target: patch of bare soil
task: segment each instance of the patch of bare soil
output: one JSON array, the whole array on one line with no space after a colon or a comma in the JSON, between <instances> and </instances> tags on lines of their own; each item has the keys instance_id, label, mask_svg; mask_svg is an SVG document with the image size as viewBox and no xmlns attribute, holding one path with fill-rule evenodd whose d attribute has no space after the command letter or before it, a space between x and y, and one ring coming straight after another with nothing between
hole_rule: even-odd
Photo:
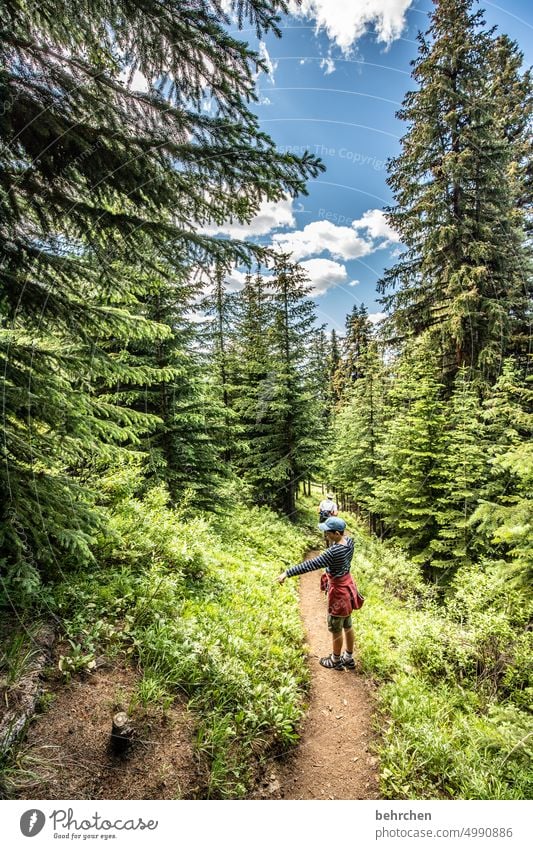
<instances>
[{"instance_id":1,"label":"patch of bare soil","mask_svg":"<svg viewBox=\"0 0 533 849\"><path fill-rule=\"evenodd\" d=\"M371 682L357 670L329 670L319 665L319 658L331 652L331 638L326 625L327 603L324 593L319 592L319 572L311 572L300 577L300 596L301 612L307 634L308 658L312 678L309 707L298 748L283 763L279 763L270 777L271 786L279 784L278 798L293 799L379 799L378 760L372 753L372 744L377 737L372 728L373 703ZM364 615L364 608L352 615ZM310 558L319 552L309 552Z\"/></svg>"},{"instance_id":2,"label":"patch of bare soil","mask_svg":"<svg viewBox=\"0 0 533 849\"><path fill-rule=\"evenodd\" d=\"M109 747L112 719L117 710L127 708L139 676L135 669L109 665L74 679L68 684L57 682L53 687L54 698L45 712L34 717L17 758L19 768L14 780L19 798L60 799L167 799L194 798L199 791L200 781L199 769L193 753L193 722L182 704L176 703L166 712L151 710L133 711L132 718L135 730L134 741L128 752L121 755L113 754Z\"/></svg>"}]
</instances>

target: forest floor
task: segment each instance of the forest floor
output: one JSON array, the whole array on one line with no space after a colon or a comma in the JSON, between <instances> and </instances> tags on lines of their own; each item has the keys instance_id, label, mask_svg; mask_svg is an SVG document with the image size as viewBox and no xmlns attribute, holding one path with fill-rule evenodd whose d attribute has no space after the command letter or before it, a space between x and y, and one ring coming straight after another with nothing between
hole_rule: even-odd
<instances>
[{"instance_id":1,"label":"forest floor","mask_svg":"<svg viewBox=\"0 0 533 849\"><path fill-rule=\"evenodd\" d=\"M59 671L51 674L44 696L44 710L34 716L18 755L12 781L18 798L63 799L161 799L202 798L207 779L206 768L194 753L194 716L187 711L185 701L176 700L164 713L158 707L132 710L135 728L134 744L125 756L113 754L109 748L112 715L118 710L127 710L140 676L139 671L121 661L101 658L97 670L75 676L66 685ZM376 735L372 727L373 703L371 682L357 670L329 670L320 666L318 658L328 653L332 641L326 625L326 597L319 589L319 572L312 572L300 577L300 607L306 634L311 680L308 708L298 746L290 754L272 761L257 779L257 785L250 798L271 799L379 799L378 761L372 750ZM55 669L61 647L56 645Z\"/></svg>"},{"instance_id":2,"label":"forest floor","mask_svg":"<svg viewBox=\"0 0 533 849\"><path fill-rule=\"evenodd\" d=\"M67 685L58 678L49 682L47 693L48 704L44 712L36 715L30 724L25 740L18 752L17 767L13 780L19 798L60 799L162 799L195 798L204 782L193 748L194 722L185 705L178 700L167 710L138 708L133 711L135 734L134 743L126 754L116 755L109 748L112 715L117 711L127 709L139 677L138 670L110 661L90 674L77 675Z\"/></svg>"},{"instance_id":3,"label":"forest floor","mask_svg":"<svg viewBox=\"0 0 533 849\"><path fill-rule=\"evenodd\" d=\"M320 666L319 659L331 652L331 636L326 628L327 599L319 589L320 572L311 572L300 577L300 599L301 613L306 633L311 679L309 706L299 745L283 764L279 764L275 770L280 787L280 799L379 799L379 783L378 760L372 751L376 736L372 726L373 703L371 682L357 670L329 670ZM319 552L309 552L308 557L316 556Z\"/></svg>"}]
</instances>

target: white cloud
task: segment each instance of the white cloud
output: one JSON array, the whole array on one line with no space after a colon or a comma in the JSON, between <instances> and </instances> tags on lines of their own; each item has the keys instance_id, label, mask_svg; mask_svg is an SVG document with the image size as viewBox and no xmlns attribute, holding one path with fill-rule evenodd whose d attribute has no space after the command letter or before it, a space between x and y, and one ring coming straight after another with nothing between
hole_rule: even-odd
<instances>
[{"instance_id":1,"label":"white cloud","mask_svg":"<svg viewBox=\"0 0 533 849\"><path fill-rule=\"evenodd\" d=\"M351 287L354 287L361 284L359 280L354 280L350 282L347 284Z\"/></svg>"},{"instance_id":2,"label":"white cloud","mask_svg":"<svg viewBox=\"0 0 533 849\"><path fill-rule=\"evenodd\" d=\"M382 312L377 312L375 313L371 313L368 315L368 319L373 325L377 324L386 318L386 313Z\"/></svg>"},{"instance_id":3,"label":"white cloud","mask_svg":"<svg viewBox=\"0 0 533 849\"><path fill-rule=\"evenodd\" d=\"M378 41L389 44L400 36L405 26L405 14L413 0L348 0L302 0L301 6L291 2L290 10L294 16L315 20L317 31L324 29L330 39L336 43L345 54L349 53L359 38L367 32L370 26L374 26Z\"/></svg>"},{"instance_id":4,"label":"white cloud","mask_svg":"<svg viewBox=\"0 0 533 849\"><path fill-rule=\"evenodd\" d=\"M279 63L274 61L271 58L266 45L264 41L259 41L259 52L260 56L266 64L267 70L267 75L272 85L276 84L275 83L275 72Z\"/></svg>"},{"instance_id":5,"label":"white cloud","mask_svg":"<svg viewBox=\"0 0 533 849\"><path fill-rule=\"evenodd\" d=\"M213 317L209 317L200 312L196 312L190 311L183 316L188 321L195 324L201 324L206 322L213 321Z\"/></svg>"},{"instance_id":6,"label":"white cloud","mask_svg":"<svg viewBox=\"0 0 533 849\"><path fill-rule=\"evenodd\" d=\"M339 263L328 259L320 258L314 258L301 263L301 267L305 270L310 279L310 284L312 287L311 296L319 296L325 293L329 289L339 284L346 282L348 276L345 266Z\"/></svg>"},{"instance_id":7,"label":"white cloud","mask_svg":"<svg viewBox=\"0 0 533 849\"><path fill-rule=\"evenodd\" d=\"M386 239L379 247L384 247L391 244L396 244L400 242L400 237L389 224L382 210L378 209L373 209L366 211L360 219L352 221L352 227L356 230L366 230L369 236L374 239Z\"/></svg>"},{"instance_id":8,"label":"white cloud","mask_svg":"<svg viewBox=\"0 0 533 849\"><path fill-rule=\"evenodd\" d=\"M238 269L233 269L225 275L224 282L226 291L231 292L236 292L242 290L244 287L246 276L246 272L239 271Z\"/></svg>"},{"instance_id":9,"label":"white cloud","mask_svg":"<svg viewBox=\"0 0 533 849\"><path fill-rule=\"evenodd\" d=\"M331 57L327 57L322 59L320 63L320 68L325 70L325 76L329 75L335 71L336 67L334 62Z\"/></svg>"},{"instance_id":10,"label":"white cloud","mask_svg":"<svg viewBox=\"0 0 533 849\"><path fill-rule=\"evenodd\" d=\"M261 202L258 212L248 224L236 222L225 222L219 225L210 225L201 231L209 235L225 234L238 239L242 239L252 236L263 236L280 227L291 227L295 225L295 220L292 206L293 201L290 197L277 201L269 201L265 200Z\"/></svg>"},{"instance_id":11,"label":"white cloud","mask_svg":"<svg viewBox=\"0 0 533 849\"><path fill-rule=\"evenodd\" d=\"M303 230L286 233L274 234L273 243L282 251L291 253L294 261L327 251L335 258L347 260L364 256L373 250L372 242L359 237L352 227L338 226L327 220L313 222L305 226Z\"/></svg>"}]
</instances>

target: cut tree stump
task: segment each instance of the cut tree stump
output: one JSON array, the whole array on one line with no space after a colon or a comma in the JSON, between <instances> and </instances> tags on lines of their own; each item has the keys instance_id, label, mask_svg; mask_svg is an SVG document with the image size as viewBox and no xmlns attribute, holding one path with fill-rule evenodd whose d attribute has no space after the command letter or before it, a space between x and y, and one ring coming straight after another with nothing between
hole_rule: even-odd
<instances>
[{"instance_id":1,"label":"cut tree stump","mask_svg":"<svg viewBox=\"0 0 533 849\"><path fill-rule=\"evenodd\" d=\"M118 754L123 753L130 747L133 741L134 729L130 719L126 712L121 711L114 714L112 724L112 728L110 740L110 745L113 752Z\"/></svg>"}]
</instances>

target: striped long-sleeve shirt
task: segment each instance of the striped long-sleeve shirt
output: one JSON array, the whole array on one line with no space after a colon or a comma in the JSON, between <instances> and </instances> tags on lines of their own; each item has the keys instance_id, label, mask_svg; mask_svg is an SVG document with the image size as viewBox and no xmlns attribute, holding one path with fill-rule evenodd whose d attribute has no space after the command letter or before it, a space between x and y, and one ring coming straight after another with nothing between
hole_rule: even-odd
<instances>
[{"instance_id":1,"label":"striped long-sleeve shirt","mask_svg":"<svg viewBox=\"0 0 533 849\"><path fill-rule=\"evenodd\" d=\"M352 537L348 537L345 544L336 543L332 545L321 554L314 558L303 562L286 570L287 577L289 577L324 568L329 575L333 578L342 577L350 572L351 563L354 551L354 545Z\"/></svg>"}]
</instances>

